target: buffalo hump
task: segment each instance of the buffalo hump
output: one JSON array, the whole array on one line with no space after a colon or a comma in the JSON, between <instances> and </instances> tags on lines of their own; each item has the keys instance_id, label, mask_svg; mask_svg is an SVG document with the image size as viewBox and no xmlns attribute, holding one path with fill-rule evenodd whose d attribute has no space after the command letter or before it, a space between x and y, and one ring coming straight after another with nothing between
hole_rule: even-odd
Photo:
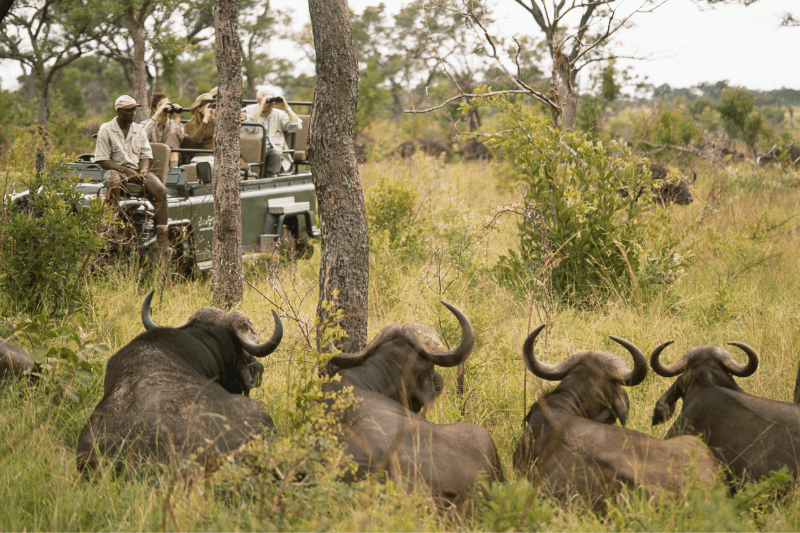
<instances>
[{"instance_id":1,"label":"buffalo hump","mask_svg":"<svg viewBox=\"0 0 800 533\"><path fill-rule=\"evenodd\" d=\"M274 311L275 331L271 339L260 346L252 325L246 315L237 311L227 313L215 308L203 308L194 313L184 326L176 328L161 327L150 318L151 290L142 306L142 319L147 330L128 343L109 359L106 370L103 396L80 435L77 448L77 465L80 472L96 469L103 459L113 464L118 471L154 463L181 470L191 457L202 462L209 454L218 455L234 450L252 438L270 435L274 426L272 419L259 402L248 397L249 391L260 383L263 367L253 354L263 357L277 347L282 334L280 321Z\"/></svg>"}]
</instances>

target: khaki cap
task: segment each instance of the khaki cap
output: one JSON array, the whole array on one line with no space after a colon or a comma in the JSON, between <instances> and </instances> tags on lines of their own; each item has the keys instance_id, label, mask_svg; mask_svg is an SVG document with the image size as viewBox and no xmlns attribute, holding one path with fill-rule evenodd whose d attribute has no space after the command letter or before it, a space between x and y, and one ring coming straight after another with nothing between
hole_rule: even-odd
<instances>
[{"instance_id":1,"label":"khaki cap","mask_svg":"<svg viewBox=\"0 0 800 533\"><path fill-rule=\"evenodd\" d=\"M116 99L115 104L115 109L128 109L138 107L142 105L137 103L131 96L127 95L122 95Z\"/></svg>"}]
</instances>

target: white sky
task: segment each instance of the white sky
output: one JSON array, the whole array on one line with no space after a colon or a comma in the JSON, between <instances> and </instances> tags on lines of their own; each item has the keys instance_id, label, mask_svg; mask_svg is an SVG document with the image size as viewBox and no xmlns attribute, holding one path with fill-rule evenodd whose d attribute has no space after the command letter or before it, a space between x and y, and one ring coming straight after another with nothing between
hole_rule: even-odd
<instances>
[{"instance_id":1,"label":"white sky","mask_svg":"<svg viewBox=\"0 0 800 533\"><path fill-rule=\"evenodd\" d=\"M632 65L632 73L657 86L666 83L673 87L688 87L703 82L713 83L727 79L731 85L762 90L785 88L800 89L800 28L779 28L780 17L786 11L800 14L800 0L762 0L748 7L740 5L724 5L701 9L693 0L668 0L652 13L637 14L632 19L636 26L617 33L618 52L624 55L652 58L648 60L620 61L621 66ZM493 0L493 11L501 31L507 35L530 35L540 38L541 34L531 16L512 0ZM308 8L303 0L271 0L271 5L278 9L291 9L295 11L294 24L308 22ZM380 0L348 0L351 10L361 13L366 6L379 4ZM395 13L408 0L383 0L389 10ZM641 3L634 0L619 0L620 11L635 9Z\"/></svg>"},{"instance_id":2,"label":"white sky","mask_svg":"<svg viewBox=\"0 0 800 533\"><path fill-rule=\"evenodd\" d=\"M667 83L673 87L687 87L703 82L713 83L727 79L731 85L762 90L785 88L800 89L800 28L779 28L780 14L789 11L800 15L800 0L762 0L750 6L728 5L701 9L693 0L668 0L652 13L638 14L632 19L637 26L617 33L618 52L625 54L651 58L647 60L621 61L620 66L632 65L632 73L656 86ZM507 35L531 34L537 38L541 35L529 14L511 0L495 0L494 10L500 30ZM308 8L305 0L271 0L272 8L293 11L293 24L302 25L308 21ZM3 89L12 87L19 70L13 63L1 62L0 74ZM378 4L380 0L349 0L351 9L360 13L365 6ZM409 0L383 0L389 10L395 11ZM634 0L619 0L618 6L631 9L638 5Z\"/></svg>"}]
</instances>

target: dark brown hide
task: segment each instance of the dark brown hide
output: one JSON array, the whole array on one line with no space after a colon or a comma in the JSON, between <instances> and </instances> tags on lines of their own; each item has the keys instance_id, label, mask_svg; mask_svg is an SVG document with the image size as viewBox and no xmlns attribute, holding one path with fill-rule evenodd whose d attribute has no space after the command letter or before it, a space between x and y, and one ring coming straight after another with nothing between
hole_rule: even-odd
<instances>
[{"instance_id":1,"label":"dark brown hide","mask_svg":"<svg viewBox=\"0 0 800 533\"><path fill-rule=\"evenodd\" d=\"M450 162L453 154L453 150L450 144L446 141L442 139L432 138L405 141L401 144L396 151L402 158L407 159L411 158L417 150L429 156L438 157L444 155L445 162Z\"/></svg>"},{"instance_id":2,"label":"dark brown hide","mask_svg":"<svg viewBox=\"0 0 800 533\"><path fill-rule=\"evenodd\" d=\"M800 361L798 364L798 372L796 380L794 392L793 397L793 399L796 404L800 404Z\"/></svg>"},{"instance_id":3,"label":"dark brown hide","mask_svg":"<svg viewBox=\"0 0 800 533\"><path fill-rule=\"evenodd\" d=\"M561 498L570 499L575 495L594 503L617 492L624 486L631 488L641 487L652 493L674 492L683 493L695 482L710 486L716 478L715 462L710 451L699 439L692 437L666 443L645 434L613 425L616 419L625 424L629 406L628 396L622 385L635 386L646 377L647 363L641 351L629 342L615 337L610 338L627 348L634 360L634 368L630 372L619 357L605 352L590 351L578 352L558 365L546 365L537 360L533 352L535 338L544 326L540 326L528 336L522 351L528 368L536 375L545 379L560 379L559 385L533 404L526 418L526 427L514 453L513 460L515 467L534 481L538 481L551 493Z\"/></svg>"},{"instance_id":4,"label":"dark brown hide","mask_svg":"<svg viewBox=\"0 0 800 533\"><path fill-rule=\"evenodd\" d=\"M490 482L503 479L501 466L494 442L486 429L473 423L432 424L417 414L441 393L444 383L434 366L454 367L467 360L474 346L474 333L468 320L457 308L445 303L458 319L462 328L462 337L458 346L448 352L432 328L418 324L387 326L361 353L334 357L331 362L342 381L325 385L325 391L338 391L351 386L357 404L341 414L346 452L352 456L359 470L345 480L352 481L371 473L386 472L394 479L428 487L437 499L460 508L470 498L476 481L483 478Z\"/></svg>"},{"instance_id":5,"label":"dark brown hide","mask_svg":"<svg viewBox=\"0 0 800 533\"><path fill-rule=\"evenodd\" d=\"M464 160L480 160L487 161L491 160L492 155L488 148L482 143L474 139L470 139L461 146L459 152Z\"/></svg>"},{"instance_id":6,"label":"dark brown hide","mask_svg":"<svg viewBox=\"0 0 800 533\"><path fill-rule=\"evenodd\" d=\"M652 193L653 202L662 207L666 207L673 202L679 205L687 205L693 202L693 198L689 188L696 180L696 173L693 172L692 178L688 179L681 176L669 175L668 169L660 165L653 163L648 164L639 164L638 167L650 171L650 176L653 180ZM617 190L619 196L628 197L630 193L629 189L624 187ZM643 194L644 190L640 188L635 191L637 198Z\"/></svg>"},{"instance_id":7,"label":"dark brown hide","mask_svg":"<svg viewBox=\"0 0 800 533\"><path fill-rule=\"evenodd\" d=\"M800 165L800 146L796 145L784 145L781 147L775 146L767 153L758 157L757 160L757 165L762 165L775 162L785 155L784 154L788 152L788 158L793 165Z\"/></svg>"},{"instance_id":8,"label":"dark brown hide","mask_svg":"<svg viewBox=\"0 0 800 533\"><path fill-rule=\"evenodd\" d=\"M0 384L5 377L9 379L22 377L25 371L31 369L35 364L33 358L24 350L8 342L4 339L0 337Z\"/></svg>"},{"instance_id":9,"label":"dark brown hide","mask_svg":"<svg viewBox=\"0 0 800 533\"><path fill-rule=\"evenodd\" d=\"M203 308L194 313L184 326L177 328L159 327L150 317L150 291L142 310L143 321L147 330L123 347L108 361L104 384L104 394L80 435L77 447L77 465L80 472L96 468L102 458L112 462L119 471L126 467L134 468L151 461L178 468L192 453L201 464L206 455L225 453L237 448L255 436L272 434L273 422L259 402L248 397L250 389L259 385L263 367L253 356L264 357L279 345L282 334L281 322L274 312L275 330L270 340L260 346L250 320L239 311L227 313L215 308Z\"/></svg>"},{"instance_id":10,"label":"dark brown hide","mask_svg":"<svg viewBox=\"0 0 800 533\"><path fill-rule=\"evenodd\" d=\"M754 373L758 365L758 357L750 347L741 343L729 343L740 347L748 354L749 362L741 366L726 349L712 346L695 347L686 352L680 360L668 366L663 366L659 360L660 353L670 343L664 343L651 354L651 366L656 373L664 377L680 376L658 401L653 414L653 425L662 423L671 417L678 399L683 398L682 411L667 434L667 440L684 434L701 436L717 457L728 466L728 479L756 480L784 466L788 467L790 474L797 477L800 454L800 405L756 397L745 393L734 380L733 376L746 377Z\"/></svg>"}]
</instances>

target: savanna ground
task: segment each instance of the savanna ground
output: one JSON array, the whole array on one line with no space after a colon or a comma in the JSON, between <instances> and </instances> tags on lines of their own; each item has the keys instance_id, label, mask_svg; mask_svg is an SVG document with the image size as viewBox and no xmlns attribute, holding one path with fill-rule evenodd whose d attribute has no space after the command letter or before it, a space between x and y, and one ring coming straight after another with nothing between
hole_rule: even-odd
<instances>
[{"instance_id":1,"label":"savanna ground","mask_svg":"<svg viewBox=\"0 0 800 533\"><path fill-rule=\"evenodd\" d=\"M652 497L627 492L595 511L577 502L557 502L542 495L514 471L510 461L529 405L549 384L527 374L519 354L527 333L541 323L549 324L535 349L544 361L557 362L579 349L599 349L630 357L607 337L612 334L632 341L646 353L665 340L675 340L663 358L674 362L688 347L741 341L755 348L762 361L756 374L738 382L750 394L790 402L800 353L799 253L800 172L782 167L759 169L747 161L724 167L695 160L694 204L669 207L670 227L681 239L680 252L692 258L677 282L653 298L642 299L635 293L602 298L581 308L563 306L543 296L546 286L531 286L524 295L499 285L492 270L499 256L517 245L515 220L498 213L498 207L519 201L511 185L509 162L441 162L418 154L410 163L378 155L359 167L371 224L369 338L389 323L417 322L433 326L451 346L460 335L457 322L438 301L444 299L461 308L472 321L478 340L468 363L464 396L458 395L455 369L442 369L447 385L427 417L437 423L468 421L486 426L497 444L508 481L491 489L491 502L477 501L475 513L460 521L439 514L428 496L376 480L350 485L339 484L325 465L336 462L335 452L312 451L308 432L298 427L298 396L313 397L314 341L313 326L318 294L319 254L304 262L254 260L245 266L246 291L239 309L248 315L263 338L272 331L271 309L278 308L285 326L284 342L265 362L264 383L252 393L275 419L279 440L263 452L284 471L302 463L315 473L300 484L266 475L253 479L232 468L205 480L186 483L162 473L134 479L118 478L105 471L90 483L81 478L75 468L75 445L79 433L102 394L102 361L143 330L139 313L144 294L156 287L153 316L160 325L180 326L195 310L212 304L210 278L157 280L124 260L91 277L89 305L81 322L73 314L60 322L82 334L82 348L94 342L107 344L110 352L92 356L94 377L70 384L73 395L57 394L65 382L54 377L34 388L19 383L0 389L0 529L63 531L237 530L436 531L442 530L677 531L800 531L800 492L791 486L787 495L775 498L777 479L753 486L731 498L723 485L674 497ZM650 373L644 383L629 390L631 405L628 427L661 438L670 425L650 427L654 403L672 382ZM18 318L3 317L6 327ZM26 345L23 333L14 341Z\"/></svg>"}]
</instances>

